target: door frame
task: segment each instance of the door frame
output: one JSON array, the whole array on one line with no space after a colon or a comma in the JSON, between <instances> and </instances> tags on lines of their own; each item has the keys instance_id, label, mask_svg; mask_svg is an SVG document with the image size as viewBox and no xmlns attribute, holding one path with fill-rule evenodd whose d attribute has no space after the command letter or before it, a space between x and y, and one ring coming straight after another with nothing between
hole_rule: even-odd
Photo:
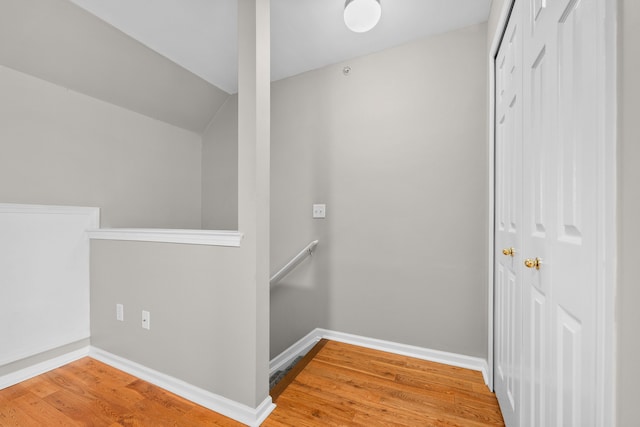
<instances>
[{"instance_id":1,"label":"door frame","mask_svg":"<svg viewBox=\"0 0 640 427\"><path fill-rule=\"evenodd\" d=\"M488 307L488 385L491 391L494 391L494 293L495 284L494 277L495 259L494 255L495 245L495 113L495 84L496 72L495 61L507 24L515 0L504 0L503 6L499 16L495 34L489 36L491 37L488 54L488 73L489 81L488 96L489 100L488 115L488 173L489 197L488 210L489 214L488 235Z\"/></svg>"},{"instance_id":2,"label":"door frame","mask_svg":"<svg viewBox=\"0 0 640 427\"><path fill-rule=\"evenodd\" d=\"M603 37L599 37L598 55L603 58L598 70L602 83L598 90L598 129L600 140L606 142L598 147L599 165L597 179L598 223L597 310L597 379L596 426L615 426L616 359L615 298L617 284L616 267L617 237L617 109L617 18L618 8L616 0L596 0ZM488 332L488 387L494 391L494 327L495 197L495 59L515 0L504 0L498 19L495 34L488 34L488 140L488 225Z\"/></svg>"}]
</instances>

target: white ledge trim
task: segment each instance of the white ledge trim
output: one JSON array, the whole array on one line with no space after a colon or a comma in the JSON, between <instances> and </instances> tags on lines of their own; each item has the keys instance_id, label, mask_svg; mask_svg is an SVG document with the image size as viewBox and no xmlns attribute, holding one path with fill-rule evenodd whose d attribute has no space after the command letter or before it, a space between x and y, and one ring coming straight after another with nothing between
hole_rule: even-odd
<instances>
[{"instance_id":1,"label":"white ledge trim","mask_svg":"<svg viewBox=\"0 0 640 427\"><path fill-rule=\"evenodd\" d=\"M239 247L243 234L237 231L201 230L175 229L139 229L117 228L100 228L102 229L88 230L89 239L100 240L113 240L168 243L235 247Z\"/></svg>"},{"instance_id":2,"label":"white ledge trim","mask_svg":"<svg viewBox=\"0 0 640 427\"><path fill-rule=\"evenodd\" d=\"M0 203L0 213L40 214L53 214L76 215L89 215L94 223L99 227L99 216L100 210L96 207L61 206L49 205L14 204L10 203Z\"/></svg>"}]
</instances>

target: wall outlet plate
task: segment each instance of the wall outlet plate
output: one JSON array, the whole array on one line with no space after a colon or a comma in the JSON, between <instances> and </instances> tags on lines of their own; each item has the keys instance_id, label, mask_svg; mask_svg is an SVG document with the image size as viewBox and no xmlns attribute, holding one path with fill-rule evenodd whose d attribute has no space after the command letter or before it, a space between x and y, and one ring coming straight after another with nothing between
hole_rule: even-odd
<instances>
[{"instance_id":1,"label":"wall outlet plate","mask_svg":"<svg viewBox=\"0 0 640 427\"><path fill-rule=\"evenodd\" d=\"M120 321L124 321L124 313L123 304L116 304L116 320Z\"/></svg>"},{"instance_id":2,"label":"wall outlet plate","mask_svg":"<svg viewBox=\"0 0 640 427\"><path fill-rule=\"evenodd\" d=\"M150 312L148 311L143 310L142 313L142 328L149 330L150 330Z\"/></svg>"}]
</instances>

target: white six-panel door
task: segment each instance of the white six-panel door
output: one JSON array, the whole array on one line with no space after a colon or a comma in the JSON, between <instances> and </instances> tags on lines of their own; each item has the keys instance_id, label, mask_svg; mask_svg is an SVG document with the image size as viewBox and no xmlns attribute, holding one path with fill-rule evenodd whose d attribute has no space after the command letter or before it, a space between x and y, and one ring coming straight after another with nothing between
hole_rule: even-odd
<instances>
[{"instance_id":1,"label":"white six-panel door","mask_svg":"<svg viewBox=\"0 0 640 427\"><path fill-rule=\"evenodd\" d=\"M526 0L529 6L524 15L523 24L527 34L523 48L525 75L523 120L525 139L523 151L524 157L523 173L525 177L523 181L524 247L523 266L526 259L539 260L539 268L527 268L523 275L523 353L522 424L526 426L549 426L550 397L554 390L552 358L553 346L550 329L553 259L550 243L555 233L554 215L558 201L554 199L554 147L557 142L554 131L558 110L554 101L557 97L557 80L555 76L557 52L555 44L549 41L554 38L554 24L545 0Z\"/></svg>"},{"instance_id":2,"label":"white six-panel door","mask_svg":"<svg viewBox=\"0 0 640 427\"><path fill-rule=\"evenodd\" d=\"M597 0L517 0L496 59L496 134L495 313L495 387L507 426L595 426L596 365L597 215L598 90L597 21ZM513 256L501 252L515 247Z\"/></svg>"}]
</instances>

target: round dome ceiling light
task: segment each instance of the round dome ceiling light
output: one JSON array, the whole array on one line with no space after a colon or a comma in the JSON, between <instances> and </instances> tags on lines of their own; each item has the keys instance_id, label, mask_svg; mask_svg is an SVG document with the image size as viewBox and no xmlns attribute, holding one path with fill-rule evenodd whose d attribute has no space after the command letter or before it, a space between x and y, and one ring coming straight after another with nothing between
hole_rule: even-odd
<instances>
[{"instance_id":1,"label":"round dome ceiling light","mask_svg":"<svg viewBox=\"0 0 640 427\"><path fill-rule=\"evenodd\" d=\"M363 33L368 31L375 27L381 18L381 6L379 0L346 0L344 11L344 21L347 27L352 31L358 33Z\"/></svg>"}]
</instances>

